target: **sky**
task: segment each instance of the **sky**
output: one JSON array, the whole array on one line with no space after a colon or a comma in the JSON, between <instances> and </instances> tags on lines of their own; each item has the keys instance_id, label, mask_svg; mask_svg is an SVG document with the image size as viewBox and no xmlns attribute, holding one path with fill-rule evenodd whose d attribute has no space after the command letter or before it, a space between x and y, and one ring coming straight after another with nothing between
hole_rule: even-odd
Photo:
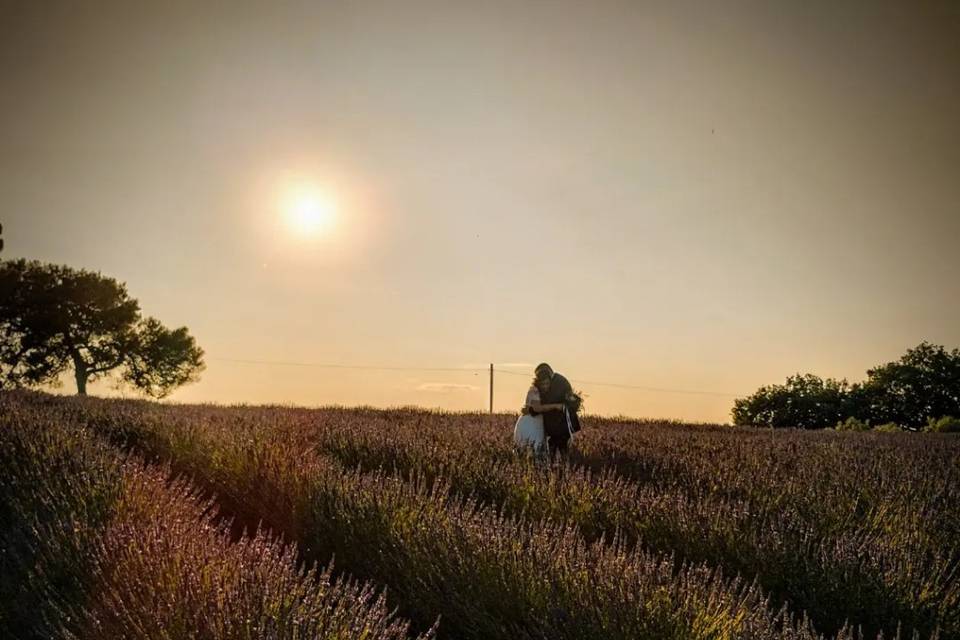
<instances>
[{"instance_id":1,"label":"sky","mask_svg":"<svg viewBox=\"0 0 960 640\"><path fill-rule=\"evenodd\" d=\"M960 6L953 2L494 2L1 2L0 7L0 211L6 259L24 257L100 271L125 283L144 311L172 327L187 325L207 355L202 379L170 396L180 402L407 405L478 411L488 406L488 363L496 363L494 408L510 412L521 405L535 363L548 361L585 393L587 413L727 422L734 398L799 372L856 380L923 340L960 347ZM307 219L295 224L296 210L309 197ZM93 386L94 393L119 393L106 383ZM321 363L386 369L322 367Z\"/></svg>"}]
</instances>

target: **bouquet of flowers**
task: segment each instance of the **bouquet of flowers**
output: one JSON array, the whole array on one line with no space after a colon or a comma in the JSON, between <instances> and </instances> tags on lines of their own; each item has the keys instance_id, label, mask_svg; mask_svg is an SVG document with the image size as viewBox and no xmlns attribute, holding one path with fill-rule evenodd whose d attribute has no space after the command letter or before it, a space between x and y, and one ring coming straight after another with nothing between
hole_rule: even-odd
<instances>
[{"instance_id":1,"label":"bouquet of flowers","mask_svg":"<svg viewBox=\"0 0 960 640\"><path fill-rule=\"evenodd\" d=\"M566 397L565 403L570 411L574 413L579 413L583 405L585 395L581 391L573 390Z\"/></svg>"}]
</instances>

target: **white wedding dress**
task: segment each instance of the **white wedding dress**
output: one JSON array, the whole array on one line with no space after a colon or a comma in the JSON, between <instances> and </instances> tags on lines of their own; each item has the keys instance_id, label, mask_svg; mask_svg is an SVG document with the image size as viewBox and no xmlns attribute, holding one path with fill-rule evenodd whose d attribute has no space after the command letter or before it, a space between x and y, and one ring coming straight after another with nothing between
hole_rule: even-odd
<instances>
[{"instance_id":1,"label":"white wedding dress","mask_svg":"<svg viewBox=\"0 0 960 640\"><path fill-rule=\"evenodd\" d=\"M517 447L532 447L535 453L542 453L546 446L543 421L542 415L528 415L520 415L516 423L514 433L514 440ZM532 386L526 397L525 406L529 406L535 402L539 402L540 398L538 390Z\"/></svg>"}]
</instances>

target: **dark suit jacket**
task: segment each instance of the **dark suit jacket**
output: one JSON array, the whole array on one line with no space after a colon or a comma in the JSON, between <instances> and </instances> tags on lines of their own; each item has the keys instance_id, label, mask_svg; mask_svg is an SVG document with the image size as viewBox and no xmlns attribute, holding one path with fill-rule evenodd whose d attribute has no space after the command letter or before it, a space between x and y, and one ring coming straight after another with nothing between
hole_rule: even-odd
<instances>
[{"instance_id":1,"label":"dark suit jacket","mask_svg":"<svg viewBox=\"0 0 960 640\"><path fill-rule=\"evenodd\" d=\"M545 393L541 393L541 403L546 404L560 403L567 404L567 396L572 392L572 388L568 380L559 373L554 373L549 389ZM564 411L548 411L543 414L545 434L550 437L561 438L569 437L570 433L566 416Z\"/></svg>"}]
</instances>

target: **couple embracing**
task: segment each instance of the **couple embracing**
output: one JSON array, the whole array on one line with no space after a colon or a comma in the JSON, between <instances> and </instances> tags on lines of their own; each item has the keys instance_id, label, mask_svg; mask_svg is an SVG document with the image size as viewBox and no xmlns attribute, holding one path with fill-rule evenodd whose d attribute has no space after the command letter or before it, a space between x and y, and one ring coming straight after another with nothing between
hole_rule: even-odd
<instances>
[{"instance_id":1,"label":"couple embracing","mask_svg":"<svg viewBox=\"0 0 960 640\"><path fill-rule=\"evenodd\" d=\"M555 372L547 363L540 363L535 370L535 377L528 393L514 432L515 442L521 446L532 446L535 452L541 453L548 449L552 461L558 453L566 456L573 434L581 429L577 413L580 407L581 399L564 376Z\"/></svg>"}]
</instances>

